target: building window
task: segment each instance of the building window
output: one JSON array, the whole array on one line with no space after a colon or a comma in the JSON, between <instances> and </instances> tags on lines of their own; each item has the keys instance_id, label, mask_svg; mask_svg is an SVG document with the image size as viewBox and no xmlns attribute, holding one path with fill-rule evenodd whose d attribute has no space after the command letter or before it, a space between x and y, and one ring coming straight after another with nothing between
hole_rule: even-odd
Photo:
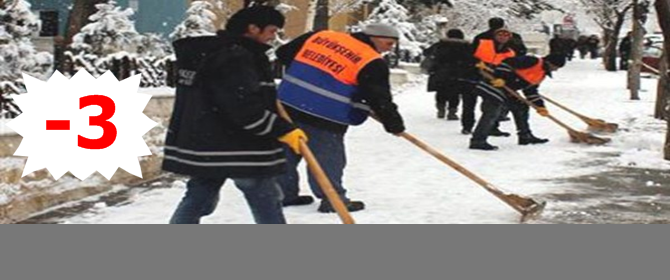
<instances>
[{"instance_id":1,"label":"building window","mask_svg":"<svg viewBox=\"0 0 670 280\"><path fill-rule=\"evenodd\" d=\"M129 7L135 11L136 12L140 11L139 10L139 0L130 0L129 3Z\"/></svg>"},{"instance_id":2,"label":"building window","mask_svg":"<svg viewBox=\"0 0 670 280\"><path fill-rule=\"evenodd\" d=\"M58 11L39 11L39 15L41 22L41 28L39 36L44 37L54 37L59 36L59 15Z\"/></svg>"}]
</instances>

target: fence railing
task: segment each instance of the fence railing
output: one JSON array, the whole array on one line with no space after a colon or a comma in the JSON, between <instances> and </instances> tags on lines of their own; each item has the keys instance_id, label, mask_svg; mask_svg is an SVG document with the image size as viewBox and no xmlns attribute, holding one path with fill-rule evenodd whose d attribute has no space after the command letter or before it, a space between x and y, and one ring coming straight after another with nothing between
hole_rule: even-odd
<instances>
[{"instance_id":1,"label":"fence railing","mask_svg":"<svg viewBox=\"0 0 670 280\"><path fill-rule=\"evenodd\" d=\"M140 87L175 87L176 83L176 65L174 56L168 56L160 58L152 57L139 57L135 55L127 53L119 53L102 58L94 55L86 54L78 54L76 55L71 52L65 52L65 57L62 66L62 73L67 76L72 76L82 69L86 70L92 75L97 77L109 70L114 74L117 79L122 80L137 74L142 74ZM0 77L0 118L10 119L15 117L22 113L19 107L14 101L11 96L24 93L25 89L22 79L14 77Z\"/></svg>"}]
</instances>

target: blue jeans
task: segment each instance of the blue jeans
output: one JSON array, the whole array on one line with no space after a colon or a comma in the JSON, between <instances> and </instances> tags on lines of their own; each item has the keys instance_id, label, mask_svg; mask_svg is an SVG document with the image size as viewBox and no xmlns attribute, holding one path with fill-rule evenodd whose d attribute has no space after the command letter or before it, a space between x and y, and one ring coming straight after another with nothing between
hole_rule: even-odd
<instances>
[{"instance_id":1,"label":"blue jeans","mask_svg":"<svg viewBox=\"0 0 670 280\"><path fill-rule=\"evenodd\" d=\"M342 181L344 170L346 166L346 155L344 139L345 134L321 129L305 124L297 123L297 126L301 128L309 137L308 145L312 151L336 190L345 203L349 200L346 197L346 190L342 185ZM297 168L302 159L302 157L293 153L290 149L287 148L287 171L284 176L279 177L278 181L285 196L284 201L290 201L294 200L298 197L300 192L299 183L300 180ZM311 172L308 172L309 184L314 195L321 200L326 197Z\"/></svg>"},{"instance_id":2,"label":"blue jeans","mask_svg":"<svg viewBox=\"0 0 670 280\"><path fill-rule=\"evenodd\" d=\"M283 214L281 202L283 197L275 178L245 178L241 179L232 179L235 183L238 189L242 191L251 210L256 223L261 224L285 224L286 220ZM187 192L170 220L170 224L199 224L202 217L212 214L216 208L219 200L220 192L226 178L204 178L194 177L189 180L187 184Z\"/></svg>"}]
</instances>

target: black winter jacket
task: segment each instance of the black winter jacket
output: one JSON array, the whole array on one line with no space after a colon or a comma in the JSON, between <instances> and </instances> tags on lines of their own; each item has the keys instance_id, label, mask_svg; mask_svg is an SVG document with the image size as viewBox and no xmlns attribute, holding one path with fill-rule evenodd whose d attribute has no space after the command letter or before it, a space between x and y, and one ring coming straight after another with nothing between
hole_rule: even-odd
<instances>
[{"instance_id":1,"label":"black winter jacket","mask_svg":"<svg viewBox=\"0 0 670 280\"><path fill-rule=\"evenodd\" d=\"M277 139L295 128L276 114L276 87L266 53L269 47L246 38L233 36L221 31L217 36L182 39L174 44L177 56L178 78L177 94L172 117L166 139L164 170L191 176L226 178L260 178L276 176L285 172L285 153L282 145Z\"/></svg>"},{"instance_id":2,"label":"black winter jacket","mask_svg":"<svg viewBox=\"0 0 670 280\"><path fill-rule=\"evenodd\" d=\"M384 59L377 59L366 66L358 75L358 88L362 98L382 122L387 132L392 133L397 133L404 132L405 128L403 119L398 110L397 105L393 103L390 82L390 70ZM287 110L295 121L327 130L338 133L344 133L348 130L348 126L336 123L298 111L287 106ZM287 44L279 48L276 53L279 60L283 65L289 67L308 39L316 33L310 32L299 37ZM351 35L355 38L375 48L373 44L368 36L360 33Z\"/></svg>"},{"instance_id":3,"label":"black winter jacket","mask_svg":"<svg viewBox=\"0 0 670 280\"><path fill-rule=\"evenodd\" d=\"M522 70L531 68L538 64L540 60L536 57L530 56L521 56L507 59L499 66L495 70L494 76L505 80L506 86L515 91L522 91L526 97L526 99L532 102L539 107L545 107L544 101L541 97L539 91L539 85L532 85L520 77L516 72L516 70ZM517 101L512 97L503 89L499 89L492 86L488 80L482 81L477 85L477 92L484 98L491 98L500 102L506 102L512 100ZM547 76L551 77L551 73L546 63L543 66Z\"/></svg>"},{"instance_id":4,"label":"black winter jacket","mask_svg":"<svg viewBox=\"0 0 670 280\"><path fill-rule=\"evenodd\" d=\"M429 71L428 91L437 91L454 84L456 82L473 82L478 79L478 74L475 65L478 61L473 55L474 51L472 45L469 41L457 39L445 39L433 45L424 51L424 55L434 57L433 67Z\"/></svg>"}]
</instances>

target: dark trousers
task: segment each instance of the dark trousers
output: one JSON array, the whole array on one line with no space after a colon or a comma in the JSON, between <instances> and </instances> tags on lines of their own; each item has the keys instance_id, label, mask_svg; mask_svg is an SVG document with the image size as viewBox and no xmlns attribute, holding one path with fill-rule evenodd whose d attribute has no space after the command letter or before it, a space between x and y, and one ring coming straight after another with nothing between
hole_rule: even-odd
<instances>
[{"instance_id":1,"label":"dark trousers","mask_svg":"<svg viewBox=\"0 0 670 280\"><path fill-rule=\"evenodd\" d=\"M238 189L242 191L252 212L255 222L259 224L285 224L286 221L284 217L281 203L283 196L275 178L239 178L233 179ZM170 221L171 224L199 224L202 217L212 214L216 209L219 199L221 189L227 178L210 178L194 177L189 180L187 184L187 191Z\"/></svg>"},{"instance_id":2,"label":"dark trousers","mask_svg":"<svg viewBox=\"0 0 670 280\"><path fill-rule=\"evenodd\" d=\"M462 129L471 131L473 129L476 122L475 112L477 104L478 95L472 91L467 92L462 95L463 102L462 117L461 119Z\"/></svg>"},{"instance_id":3,"label":"dark trousers","mask_svg":"<svg viewBox=\"0 0 670 280\"><path fill-rule=\"evenodd\" d=\"M482 106L483 115L481 117L473 134L472 141L474 143L481 143L486 142L491 132L498 124L498 120L502 112L505 108L507 106L513 115L517 129L518 136L526 136L532 134L529 123L529 106L519 102L513 101L509 101L505 103L502 103L496 100L489 98L484 98Z\"/></svg>"},{"instance_id":4,"label":"dark trousers","mask_svg":"<svg viewBox=\"0 0 670 280\"><path fill-rule=\"evenodd\" d=\"M469 94L473 91L474 87L472 83L467 81L461 80L449 80L439 87L436 96L436 105L438 109L448 108L451 110L457 110L460 104L461 97Z\"/></svg>"},{"instance_id":5,"label":"dark trousers","mask_svg":"<svg viewBox=\"0 0 670 280\"><path fill-rule=\"evenodd\" d=\"M442 89L436 92L436 106L438 110L442 110L446 108L450 110L457 110L460 104L460 94L455 87L448 89Z\"/></svg>"},{"instance_id":6,"label":"dark trousers","mask_svg":"<svg viewBox=\"0 0 670 280\"><path fill-rule=\"evenodd\" d=\"M331 182L333 186L343 200L347 203L346 191L342 181L345 167L347 162L344 139L345 134L322 129L301 123L297 123L298 127L305 131L309 138L308 145L312 151ZM278 181L285 196L285 201L291 201L296 199L300 192L299 184L300 180L297 168L303 158L295 154L287 148L287 157L288 161L287 172L284 176L279 177ZM325 197L318 183L312 174L309 171L308 180L313 194L320 199L324 199Z\"/></svg>"}]
</instances>

